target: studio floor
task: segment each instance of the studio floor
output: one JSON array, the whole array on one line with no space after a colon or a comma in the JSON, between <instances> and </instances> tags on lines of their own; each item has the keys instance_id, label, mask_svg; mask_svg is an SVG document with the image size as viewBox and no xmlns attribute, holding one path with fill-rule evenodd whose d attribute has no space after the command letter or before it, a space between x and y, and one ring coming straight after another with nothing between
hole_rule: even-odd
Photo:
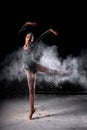
<instances>
[{"instance_id":1,"label":"studio floor","mask_svg":"<svg viewBox=\"0 0 87 130\"><path fill-rule=\"evenodd\" d=\"M35 97L35 107L36 111L33 116L33 120L29 120L28 115L29 117L29 101L28 96L17 97L5 99L1 99L0 104L0 130L87 130L87 94L79 95L71 95L67 94L69 95L47 94L36 94Z\"/></svg>"}]
</instances>

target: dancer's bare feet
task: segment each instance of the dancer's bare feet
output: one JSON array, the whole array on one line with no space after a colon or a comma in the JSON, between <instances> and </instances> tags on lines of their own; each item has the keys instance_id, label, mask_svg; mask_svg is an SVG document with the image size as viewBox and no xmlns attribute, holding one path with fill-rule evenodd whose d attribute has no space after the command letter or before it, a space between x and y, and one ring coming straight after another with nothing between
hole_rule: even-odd
<instances>
[{"instance_id":1,"label":"dancer's bare feet","mask_svg":"<svg viewBox=\"0 0 87 130\"><path fill-rule=\"evenodd\" d=\"M29 116L29 119L32 120L32 117L35 111L35 109L32 109Z\"/></svg>"}]
</instances>

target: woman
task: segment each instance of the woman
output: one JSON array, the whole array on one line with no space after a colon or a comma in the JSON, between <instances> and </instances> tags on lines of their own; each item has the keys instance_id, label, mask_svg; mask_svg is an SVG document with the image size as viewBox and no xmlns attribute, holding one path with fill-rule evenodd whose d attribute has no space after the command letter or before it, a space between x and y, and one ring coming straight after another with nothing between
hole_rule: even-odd
<instances>
[{"instance_id":1,"label":"woman","mask_svg":"<svg viewBox=\"0 0 87 130\"><path fill-rule=\"evenodd\" d=\"M43 66L39 64L33 59L30 57L30 59L28 56L28 59L26 58L25 57L24 66L25 73L27 77L27 81L29 90L29 94L30 106L30 111L29 118L31 121L33 113L35 112L34 103L35 88L36 80L36 74L37 72L41 72L51 74L65 74L65 72L58 72L57 70L53 70ZM24 52L26 57L27 57L27 56L31 55L32 51L35 46L34 39L34 35L30 32L28 32L25 37L25 39L23 47ZM36 43L41 41L39 40L43 40L41 39L44 38L47 34L52 33L57 36L58 34L58 32L53 30L54 29L50 29L48 30L39 37L36 41ZM21 28L20 33L26 30L28 26L29 28L29 26L33 27L37 25L37 23L33 22L28 22Z\"/></svg>"}]
</instances>

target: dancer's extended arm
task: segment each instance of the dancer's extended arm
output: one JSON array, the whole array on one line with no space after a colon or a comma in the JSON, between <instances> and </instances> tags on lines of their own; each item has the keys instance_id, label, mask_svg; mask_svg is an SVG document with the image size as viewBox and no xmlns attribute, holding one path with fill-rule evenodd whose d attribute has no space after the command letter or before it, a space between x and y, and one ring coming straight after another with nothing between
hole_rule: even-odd
<instances>
[{"instance_id":1,"label":"dancer's extended arm","mask_svg":"<svg viewBox=\"0 0 87 130\"><path fill-rule=\"evenodd\" d=\"M41 34L39 38L38 37L37 42L39 42L50 33L53 33L56 37L58 34L58 32L52 29L48 29L48 30Z\"/></svg>"}]
</instances>

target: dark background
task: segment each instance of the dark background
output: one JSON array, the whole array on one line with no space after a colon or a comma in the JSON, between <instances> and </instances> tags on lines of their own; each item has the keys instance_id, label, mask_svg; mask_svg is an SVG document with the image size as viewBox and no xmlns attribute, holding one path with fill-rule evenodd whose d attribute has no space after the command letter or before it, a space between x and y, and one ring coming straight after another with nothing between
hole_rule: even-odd
<instances>
[{"instance_id":1,"label":"dark background","mask_svg":"<svg viewBox=\"0 0 87 130\"><path fill-rule=\"evenodd\" d=\"M35 32L36 38L43 32L47 29L50 28L52 28L58 31L59 31L59 33L58 37L54 38L55 37L49 37L46 41L47 44L50 45L56 44L58 46L58 50L59 54L62 58L66 58L66 56L70 54L74 56L79 56L82 50L86 50L87 48L87 21L86 4L84 3L67 3L63 2L59 3L56 4L56 3L49 2L48 5L46 2L36 3L32 1L32 3L28 2L14 3L6 3L1 5L3 9L0 12L1 13L0 18L1 19L0 22L1 22L0 27L1 42L0 45L0 62L2 63L6 56L18 48L18 41L17 43L18 33L19 29L28 21L36 21L38 24L38 28ZM4 86L3 88L1 87L0 90L1 96L11 95L15 95L23 93L23 94L27 92L27 87L26 88L24 87L27 86L26 80L20 83L17 82L13 83L1 83L1 86ZM72 87L72 85L69 85L70 91L74 90L77 88L77 92L79 90L78 88L83 91L83 89L79 86ZM19 84L19 86L17 89L13 86L18 86ZM15 90L14 91L14 92L11 91ZM9 87L12 86L14 87Z\"/></svg>"},{"instance_id":2,"label":"dark background","mask_svg":"<svg viewBox=\"0 0 87 130\"><path fill-rule=\"evenodd\" d=\"M5 8L3 3L4 11L3 8L0 12L1 12L0 18L1 25L0 23L1 41L2 41L0 45L1 59L3 58L9 53L15 50L18 46L17 42L18 32L25 22L30 21L36 21L38 24L38 28L35 33L36 33L36 37L37 37L48 28L52 28L59 31L60 32L58 37L55 39L56 38L50 39L53 37L49 37L48 44L54 44L58 45L59 49L60 55L64 57L68 54L72 53L74 56L79 55L82 49L86 49L87 47L86 42L87 44L87 37L86 39L87 29L87 25L86 10L85 3L62 3L52 3L52 2L47 5L46 4L45 2L39 5L35 3L33 3L33 0L30 4L26 2L19 3L7 3L7 5Z\"/></svg>"}]
</instances>

